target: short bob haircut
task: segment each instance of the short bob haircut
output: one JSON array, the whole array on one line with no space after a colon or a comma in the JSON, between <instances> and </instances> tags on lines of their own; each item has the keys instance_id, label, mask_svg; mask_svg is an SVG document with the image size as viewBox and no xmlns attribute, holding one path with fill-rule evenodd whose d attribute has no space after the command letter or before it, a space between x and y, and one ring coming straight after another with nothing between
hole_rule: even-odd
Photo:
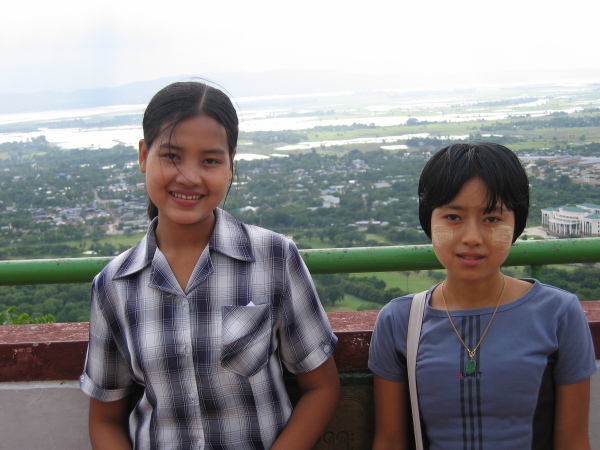
<instances>
[{"instance_id":1,"label":"short bob haircut","mask_svg":"<svg viewBox=\"0 0 600 450\"><path fill-rule=\"evenodd\" d=\"M153 143L162 133L167 132L172 134L176 126L184 120L198 116L205 115L214 119L225 128L230 158L232 159L237 146L239 130L239 123L237 113L229 97L219 89L198 81L175 82L165 87L155 94L147 106L144 113L142 125L145 144L149 150ZM158 210L149 198L148 203L148 215L151 220L158 215Z\"/></svg>"},{"instance_id":2,"label":"short bob haircut","mask_svg":"<svg viewBox=\"0 0 600 450\"><path fill-rule=\"evenodd\" d=\"M486 214L495 209L498 203L515 214L515 226L512 243L514 243L524 229L527 221L529 206L529 184L527 176L519 159L511 150L499 144L491 143L462 143L448 146L437 152L427 163L422 171L418 186L419 206L419 220L426 235L431 239L431 219L433 210L450 203L457 195L466 182L475 178L480 178L487 187L488 192Z\"/></svg>"}]
</instances>

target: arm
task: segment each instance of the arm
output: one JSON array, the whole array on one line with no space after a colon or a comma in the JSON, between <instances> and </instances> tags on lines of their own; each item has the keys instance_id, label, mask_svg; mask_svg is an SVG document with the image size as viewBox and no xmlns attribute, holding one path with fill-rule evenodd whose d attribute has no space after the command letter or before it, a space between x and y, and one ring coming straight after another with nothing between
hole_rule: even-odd
<instances>
[{"instance_id":1,"label":"arm","mask_svg":"<svg viewBox=\"0 0 600 450\"><path fill-rule=\"evenodd\" d=\"M572 384L558 385L556 387L555 423L554 432L554 450L590 450L588 428L590 401L590 378Z\"/></svg>"},{"instance_id":2,"label":"arm","mask_svg":"<svg viewBox=\"0 0 600 450\"><path fill-rule=\"evenodd\" d=\"M408 394L407 383L390 381L377 375L374 375L374 395L375 417L375 436L373 446L373 450L402 450L407 449L408 417Z\"/></svg>"},{"instance_id":3,"label":"arm","mask_svg":"<svg viewBox=\"0 0 600 450\"><path fill-rule=\"evenodd\" d=\"M90 398L89 425L90 439L94 450L123 450L132 448L128 434L128 396L120 400L109 402L103 402Z\"/></svg>"},{"instance_id":4,"label":"arm","mask_svg":"<svg viewBox=\"0 0 600 450\"><path fill-rule=\"evenodd\" d=\"M333 357L329 357L323 364L313 371L297 375L298 383L302 392L302 395L290 418L288 423L270 450L292 450L311 449L335 414L339 402L340 388L339 375Z\"/></svg>"}]
</instances>

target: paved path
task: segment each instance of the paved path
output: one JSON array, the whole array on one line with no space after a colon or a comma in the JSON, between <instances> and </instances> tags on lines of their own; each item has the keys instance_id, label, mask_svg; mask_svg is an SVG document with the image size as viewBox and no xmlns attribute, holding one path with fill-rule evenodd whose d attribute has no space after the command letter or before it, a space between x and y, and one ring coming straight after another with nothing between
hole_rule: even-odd
<instances>
[{"instance_id":1,"label":"paved path","mask_svg":"<svg viewBox=\"0 0 600 450\"><path fill-rule=\"evenodd\" d=\"M530 228L526 228L523 232L522 235L531 235L540 236L546 239L557 239L557 237L552 235L549 235L547 231L544 229L540 227L528 227Z\"/></svg>"}]
</instances>

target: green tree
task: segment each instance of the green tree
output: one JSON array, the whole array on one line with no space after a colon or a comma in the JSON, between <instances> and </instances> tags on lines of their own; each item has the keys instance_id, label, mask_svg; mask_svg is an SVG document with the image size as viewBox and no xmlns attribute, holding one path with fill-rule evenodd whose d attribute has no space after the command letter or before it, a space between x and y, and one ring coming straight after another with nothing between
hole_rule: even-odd
<instances>
[{"instance_id":1,"label":"green tree","mask_svg":"<svg viewBox=\"0 0 600 450\"><path fill-rule=\"evenodd\" d=\"M1 312L0 315L1 324L4 325L36 324L49 323L55 323L56 321L55 317L51 314L47 314L35 317L31 317L28 313L19 313L17 307L11 306Z\"/></svg>"},{"instance_id":2,"label":"green tree","mask_svg":"<svg viewBox=\"0 0 600 450\"><path fill-rule=\"evenodd\" d=\"M328 285L318 289L319 296L322 302L323 303L327 303L334 307L336 302L344 300L344 292L343 288L339 285Z\"/></svg>"}]
</instances>

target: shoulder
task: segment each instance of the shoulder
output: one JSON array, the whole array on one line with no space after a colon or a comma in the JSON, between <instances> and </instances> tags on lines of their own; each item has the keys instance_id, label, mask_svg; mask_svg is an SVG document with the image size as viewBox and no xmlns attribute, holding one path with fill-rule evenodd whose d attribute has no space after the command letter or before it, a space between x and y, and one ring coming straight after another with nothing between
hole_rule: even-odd
<instances>
[{"instance_id":1,"label":"shoulder","mask_svg":"<svg viewBox=\"0 0 600 450\"><path fill-rule=\"evenodd\" d=\"M281 234L274 231L257 226L253 225L243 224L243 225L251 239L254 243L259 244L267 242L268 243L277 243L284 246L295 245L291 239Z\"/></svg>"},{"instance_id":2,"label":"shoulder","mask_svg":"<svg viewBox=\"0 0 600 450\"><path fill-rule=\"evenodd\" d=\"M525 281L534 282L534 283L531 289L524 297L532 296L530 297L535 300L535 304L542 306L545 308L551 308L556 311L559 311L574 305L581 306L578 297L573 293L555 286L545 284L535 280L523 280Z\"/></svg>"},{"instance_id":3,"label":"shoulder","mask_svg":"<svg viewBox=\"0 0 600 450\"><path fill-rule=\"evenodd\" d=\"M101 289L107 284L119 278L127 276L136 272L144 268L147 264L147 254L146 249L148 236L146 235L138 244L118 255L112 260L94 277L93 284L93 289Z\"/></svg>"},{"instance_id":4,"label":"shoulder","mask_svg":"<svg viewBox=\"0 0 600 450\"><path fill-rule=\"evenodd\" d=\"M217 224L213 233L213 239L211 243L213 249L235 257L245 255L259 259L265 252L268 255L280 253L297 252L296 246L290 238L276 232L258 226L246 224L239 221L230 214L218 208L215 211L217 219Z\"/></svg>"},{"instance_id":5,"label":"shoulder","mask_svg":"<svg viewBox=\"0 0 600 450\"><path fill-rule=\"evenodd\" d=\"M277 232L258 226L244 223L239 221L229 214L221 210L220 213L222 217L230 223L236 223L241 228L254 244L260 244L264 242L275 242L287 245L293 243L291 239Z\"/></svg>"},{"instance_id":6,"label":"shoulder","mask_svg":"<svg viewBox=\"0 0 600 450\"><path fill-rule=\"evenodd\" d=\"M521 281L526 281L535 283L532 289L538 289L540 294L549 294L557 297L558 298L565 299L576 298L575 294L558 287L546 284L536 280L528 279L521 279Z\"/></svg>"},{"instance_id":7,"label":"shoulder","mask_svg":"<svg viewBox=\"0 0 600 450\"><path fill-rule=\"evenodd\" d=\"M571 327L582 328L587 329L587 320L581 303L577 296L573 293L560 288L535 281L533 286L528 293L518 300L507 306L507 310L512 309L514 314L516 314L520 317L535 317L537 323L543 323L550 327L549 329L556 330L561 328L572 329Z\"/></svg>"},{"instance_id":8,"label":"shoulder","mask_svg":"<svg viewBox=\"0 0 600 450\"><path fill-rule=\"evenodd\" d=\"M411 294L391 300L379 312L376 322L376 326L385 326L395 328L397 323L408 323L408 319L410 314L410 309L414 298L416 294Z\"/></svg>"}]
</instances>

